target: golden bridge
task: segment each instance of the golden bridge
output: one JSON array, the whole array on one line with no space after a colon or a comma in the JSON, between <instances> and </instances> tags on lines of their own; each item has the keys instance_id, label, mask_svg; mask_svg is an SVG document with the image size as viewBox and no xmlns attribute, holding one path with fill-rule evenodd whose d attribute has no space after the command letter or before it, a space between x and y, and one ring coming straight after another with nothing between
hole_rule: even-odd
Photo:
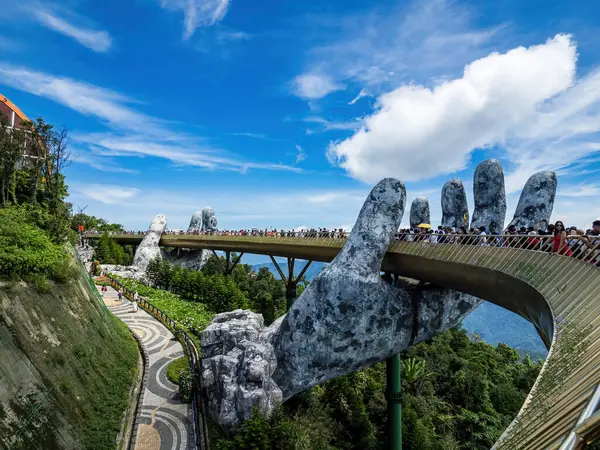
<instances>
[{"instance_id":1,"label":"golden bridge","mask_svg":"<svg viewBox=\"0 0 600 450\"><path fill-rule=\"evenodd\" d=\"M396 241L391 243L382 264L382 271L475 295L520 315L532 323L549 349L549 353L538 378L517 416L492 448L497 449L556 449L564 450L579 449L600 436L600 388L600 270L585 260L585 256L569 257L542 251L529 250L520 245L497 246L493 244L478 245L480 237L472 235L470 243L462 240L460 244ZM288 276L277 266L285 283L294 282L293 267L295 259L330 262L344 245L345 239L323 238L175 234L163 234L159 243L162 247L212 250L226 252L229 269L239 260L230 263L230 253L249 253L288 258ZM144 235L119 234L110 236L120 244L139 245ZM494 236L487 240L512 239L516 237ZM87 237L93 239L101 235L87 233ZM536 236L543 240L551 236Z\"/></svg>"}]
</instances>

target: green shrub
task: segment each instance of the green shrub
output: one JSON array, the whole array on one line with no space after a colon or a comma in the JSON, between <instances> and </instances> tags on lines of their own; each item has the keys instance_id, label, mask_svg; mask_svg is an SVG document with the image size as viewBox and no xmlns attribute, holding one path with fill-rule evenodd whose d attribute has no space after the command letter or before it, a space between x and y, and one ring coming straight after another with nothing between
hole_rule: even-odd
<instances>
[{"instance_id":1,"label":"green shrub","mask_svg":"<svg viewBox=\"0 0 600 450\"><path fill-rule=\"evenodd\" d=\"M168 379L174 383L179 385L179 376L182 369L189 368L189 362L186 356L181 357L174 360L168 365L166 374Z\"/></svg>"},{"instance_id":2,"label":"green shrub","mask_svg":"<svg viewBox=\"0 0 600 450\"><path fill-rule=\"evenodd\" d=\"M35 223L24 208L11 207L0 209L0 276L8 277L13 279L22 278L28 275L37 275L61 282L73 277L74 273L69 267L71 263L71 258L60 245L54 244L45 232L33 224Z\"/></svg>"},{"instance_id":3,"label":"green shrub","mask_svg":"<svg viewBox=\"0 0 600 450\"><path fill-rule=\"evenodd\" d=\"M130 253L127 253L121 245L120 245L109 236L107 232L104 232L100 239L94 244L94 258L102 264L131 265L134 256Z\"/></svg>"},{"instance_id":4,"label":"green shrub","mask_svg":"<svg viewBox=\"0 0 600 450\"><path fill-rule=\"evenodd\" d=\"M193 383L193 377L190 370L189 365L188 367L181 369L178 376L179 382L179 391L182 402L189 403L192 401Z\"/></svg>"},{"instance_id":5,"label":"green shrub","mask_svg":"<svg viewBox=\"0 0 600 450\"><path fill-rule=\"evenodd\" d=\"M38 293L49 293L52 289L53 285L52 282L45 277L40 275L33 275L35 276L26 277L25 280L29 283L33 285L35 289Z\"/></svg>"}]
</instances>

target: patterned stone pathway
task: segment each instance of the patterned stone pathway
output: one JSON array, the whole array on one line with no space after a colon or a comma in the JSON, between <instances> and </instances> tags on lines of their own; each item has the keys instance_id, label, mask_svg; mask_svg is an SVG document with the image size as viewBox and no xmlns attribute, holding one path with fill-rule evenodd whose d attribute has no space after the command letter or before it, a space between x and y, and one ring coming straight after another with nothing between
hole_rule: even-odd
<instances>
[{"instance_id":1,"label":"patterned stone pathway","mask_svg":"<svg viewBox=\"0 0 600 450\"><path fill-rule=\"evenodd\" d=\"M147 380L142 396L141 421L138 429L134 450L182 450L195 449L193 432L191 406L180 401L177 386L167 379L166 372L168 364L173 360L185 354L181 345L164 325L140 308L137 313L133 313L131 303L126 300L119 302L116 290L108 286L108 291L104 296L104 302L113 313L127 324L130 329L141 339L149 358L147 370Z\"/></svg>"}]
</instances>

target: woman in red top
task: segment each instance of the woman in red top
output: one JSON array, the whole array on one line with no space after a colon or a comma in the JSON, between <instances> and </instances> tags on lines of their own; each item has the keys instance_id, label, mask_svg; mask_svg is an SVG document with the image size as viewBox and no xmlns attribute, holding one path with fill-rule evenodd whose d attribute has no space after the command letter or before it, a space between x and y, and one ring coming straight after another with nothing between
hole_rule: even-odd
<instances>
[{"instance_id":1,"label":"woman in red top","mask_svg":"<svg viewBox=\"0 0 600 450\"><path fill-rule=\"evenodd\" d=\"M570 248L566 242L566 233L564 225L560 220L555 223L554 235L553 240L553 252L562 255L567 256L571 256L572 252Z\"/></svg>"}]
</instances>

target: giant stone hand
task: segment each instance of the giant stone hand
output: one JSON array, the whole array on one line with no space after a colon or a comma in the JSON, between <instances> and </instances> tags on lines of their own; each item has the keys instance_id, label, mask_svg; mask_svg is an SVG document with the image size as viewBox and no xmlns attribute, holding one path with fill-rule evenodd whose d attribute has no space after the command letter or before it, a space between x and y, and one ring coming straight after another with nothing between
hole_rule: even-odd
<instances>
[{"instance_id":1,"label":"giant stone hand","mask_svg":"<svg viewBox=\"0 0 600 450\"><path fill-rule=\"evenodd\" d=\"M482 301L474 297L443 289L420 290L412 293L405 289L398 289L383 282L380 275L380 266L392 238L400 225L404 211L406 194L403 183L389 177L377 184L367 198L346 244L331 264L317 276L285 315L267 328L262 327L262 316L242 310L218 315L201 334L203 354L203 379L209 399L209 409L214 419L226 429L234 429L251 416L254 407L265 413L295 394L334 377L350 373L383 360L421 341L432 337L455 325Z\"/></svg>"}]
</instances>

